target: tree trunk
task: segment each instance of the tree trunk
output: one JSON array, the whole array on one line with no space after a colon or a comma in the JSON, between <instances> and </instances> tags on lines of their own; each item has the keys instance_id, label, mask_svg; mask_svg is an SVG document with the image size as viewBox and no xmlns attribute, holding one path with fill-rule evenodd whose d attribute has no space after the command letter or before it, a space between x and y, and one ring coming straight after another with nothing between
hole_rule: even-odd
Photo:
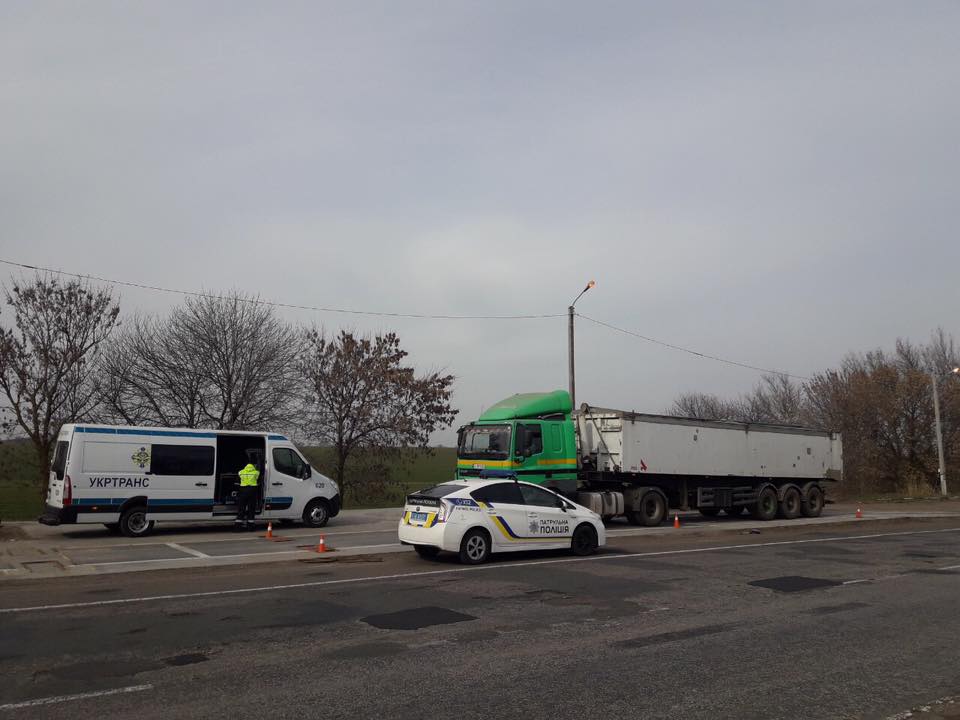
<instances>
[{"instance_id":1,"label":"tree trunk","mask_svg":"<svg viewBox=\"0 0 960 720\"><path fill-rule=\"evenodd\" d=\"M34 442L34 446L37 454L39 470L37 475L38 487L41 501L45 502L52 460L51 455L51 444L42 444Z\"/></svg>"}]
</instances>

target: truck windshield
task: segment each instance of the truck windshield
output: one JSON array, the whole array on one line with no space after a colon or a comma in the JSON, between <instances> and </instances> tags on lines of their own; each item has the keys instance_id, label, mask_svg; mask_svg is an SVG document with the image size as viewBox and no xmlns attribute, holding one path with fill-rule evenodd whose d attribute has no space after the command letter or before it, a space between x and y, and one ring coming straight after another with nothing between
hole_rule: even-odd
<instances>
[{"instance_id":1,"label":"truck windshield","mask_svg":"<svg viewBox=\"0 0 960 720\"><path fill-rule=\"evenodd\" d=\"M511 434L511 425L474 425L465 427L461 435L458 451L458 456L464 458L479 458L504 459L509 457Z\"/></svg>"}]
</instances>

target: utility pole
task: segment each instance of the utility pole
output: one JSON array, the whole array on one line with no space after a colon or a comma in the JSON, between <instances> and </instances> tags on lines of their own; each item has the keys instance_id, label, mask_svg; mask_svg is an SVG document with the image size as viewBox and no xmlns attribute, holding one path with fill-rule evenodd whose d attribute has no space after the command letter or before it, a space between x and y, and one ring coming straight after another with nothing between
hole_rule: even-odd
<instances>
[{"instance_id":1,"label":"utility pole","mask_svg":"<svg viewBox=\"0 0 960 720\"><path fill-rule=\"evenodd\" d=\"M948 496L947 487L941 422L938 383L939 379L935 372L930 372L933 393L935 420L935 427L939 467L939 475L941 494L944 498Z\"/></svg>"},{"instance_id":2,"label":"utility pole","mask_svg":"<svg viewBox=\"0 0 960 720\"><path fill-rule=\"evenodd\" d=\"M574 330L575 304L586 292L595 286L595 280L590 280L585 287L568 307L568 372L569 392L573 409L576 409L575 388Z\"/></svg>"},{"instance_id":3,"label":"utility pole","mask_svg":"<svg viewBox=\"0 0 960 720\"><path fill-rule=\"evenodd\" d=\"M575 361L574 338L574 319L575 313L574 306L570 305L568 309L569 318L568 319L568 370L569 392L573 408L576 409L575 390Z\"/></svg>"}]
</instances>

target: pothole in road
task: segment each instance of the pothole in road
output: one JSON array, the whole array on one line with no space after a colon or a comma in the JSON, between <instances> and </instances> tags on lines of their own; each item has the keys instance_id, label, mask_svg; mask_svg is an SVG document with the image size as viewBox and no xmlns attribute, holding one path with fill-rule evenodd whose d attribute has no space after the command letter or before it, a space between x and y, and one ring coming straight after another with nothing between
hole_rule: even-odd
<instances>
[{"instance_id":1,"label":"pothole in road","mask_svg":"<svg viewBox=\"0 0 960 720\"><path fill-rule=\"evenodd\" d=\"M186 653L166 658L162 661L169 666L176 667L190 665L208 661L210 659L206 653Z\"/></svg>"},{"instance_id":2,"label":"pothole in road","mask_svg":"<svg viewBox=\"0 0 960 720\"><path fill-rule=\"evenodd\" d=\"M748 585L765 588L784 593L799 592L842 585L842 581L800 576L784 576L759 580L749 582Z\"/></svg>"},{"instance_id":3,"label":"pothole in road","mask_svg":"<svg viewBox=\"0 0 960 720\"><path fill-rule=\"evenodd\" d=\"M437 625L450 624L475 620L476 617L440 607L419 607L391 613L367 616L360 620L378 629L400 630L414 630Z\"/></svg>"}]
</instances>

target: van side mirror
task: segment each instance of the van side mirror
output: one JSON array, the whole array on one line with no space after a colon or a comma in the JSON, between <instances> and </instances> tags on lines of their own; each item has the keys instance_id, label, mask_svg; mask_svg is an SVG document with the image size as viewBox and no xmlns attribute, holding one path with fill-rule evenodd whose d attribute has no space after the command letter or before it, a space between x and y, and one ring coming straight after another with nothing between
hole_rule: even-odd
<instances>
[{"instance_id":1,"label":"van side mirror","mask_svg":"<svg viewBox=\"0 0 960 720\"><path fill-rule=\"evenodd\" d=\"M305 465L302 470L301 475L301 479L309 479L312 475L311 465Z\"/></svg>"}]
</instances>

